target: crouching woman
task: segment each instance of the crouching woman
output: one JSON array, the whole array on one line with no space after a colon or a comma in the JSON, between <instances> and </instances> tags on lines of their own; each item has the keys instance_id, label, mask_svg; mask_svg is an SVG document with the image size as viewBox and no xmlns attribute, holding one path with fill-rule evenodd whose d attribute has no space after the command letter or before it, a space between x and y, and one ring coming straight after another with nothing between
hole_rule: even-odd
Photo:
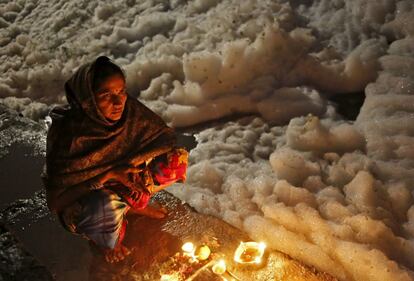
<instances>
[{"instance_id":1,"label":"crouching woman","mask_svg":"<svg viewBox=\"0 0 414 281\"><path fill-rule=\"evenodd\" d=\"M175 182L185 180L188 153L183 149L176 148L174 131L166 125L162 119L138 101L127 94L125 87L125 75L121 69L106 57L102 56L92 62L81 66L65 84L65 89L68 105L54 108L51 112L52 124L48 133L46 163L42 178L46 187L47 201L50 210L56 213L64 227L71 232L82 235L103 252L107 261L112 262L121 260L131 252L122 244L126 226L125 213L132 212L156 218L162 218L167 214L165 209L152 207L148 202L153 193Z\"/></svg>"}]
</instances>

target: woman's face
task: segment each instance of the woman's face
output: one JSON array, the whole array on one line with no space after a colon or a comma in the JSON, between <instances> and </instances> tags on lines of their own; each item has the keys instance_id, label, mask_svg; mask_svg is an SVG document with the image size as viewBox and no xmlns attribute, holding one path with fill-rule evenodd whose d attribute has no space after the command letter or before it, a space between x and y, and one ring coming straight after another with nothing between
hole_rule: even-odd
<instances>
[{"instance_id":1,"label":"woman's face","mask_svg":"<svg viewBox=\"0 0 414 281\"><path fill-rule=\"evenodd\" d=\"M95 99L98 107L102 114L108 119L112 121L116 121L120 119L122 115L127 97L124 78L120 75L114 75L105 80L101 84L99 88L95 93Z\"/></svg>"}]
</instances>

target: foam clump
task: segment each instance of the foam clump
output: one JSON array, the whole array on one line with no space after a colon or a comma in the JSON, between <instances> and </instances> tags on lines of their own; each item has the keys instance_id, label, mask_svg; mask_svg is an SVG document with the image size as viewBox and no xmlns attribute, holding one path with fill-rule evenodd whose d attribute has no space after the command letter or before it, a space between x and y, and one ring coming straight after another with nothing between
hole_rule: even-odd
<instances>
[{"instance_id":1,"label":"foam clump","mask_svg":"<svg viewBox=\"0 0 414 281\"><path fill-rule=\"evenodd\" d=\"M350 203L362 211L368 208L374 208L378 206L378 200L377 196L379 191L375 189L375 180L371 174L364 171L360 171L350 183L344 187L344 191L347 199Z\"/></svg>"},{"instance_id":2,"label":"foam clump","mask_svg":"<svg viewBox=\"0 0 414 281\"><path fill-rule=\"evenodd\" d=\"M316 175L320 174L320 169L319 165L308 160L303 156L299 153L294 150L287 148L277 150L270 155L270 163L275 173L279 179L284 179L293 184L301 185L305 179L307 179L311 175Z\"/></svg>"},{"instance_id":3,"label":"foam clump","mask_svg":"<svg viewBox=\"0 0 414 281\"><path fill-rule=\"evenodd\" d=\"M396 179L392 182L380 180L376 163L364 150L365 143L358 129L352 124L322 118L313 120L311 125L306 121L315 117L300 117L292 119L288 127L270 126L256 118L245 118L237 122L231 122L216 128L208 128L197 135L198 146L190 152L190 159L189 180L184 187L174 186L168 190L188 202L199 211L217 216L237 227L244 229L253 239L266 242L269 247L277 249L319 269L327 272L342 280L413 280L413 213L412 209L413 197L407 183L402 179ZM330 139L324 145L332 148L326 152L318 142L322 136ZM262 157L255 153L265 146L273 152ZM289 138L293 133L304 138L293 142ZM338 123L346 128L337 131L332 130ZM343 139L348 139L348 144L343 144Z\"/></svg>"},{"instance_id":4,"label":"foam clump","mask_svg":"<svg viewBox=\"0 0 414 281\"><path fill-rule=\"evenodd\" d=\"M256 113L270 123L285 124L292 118L310 113L320 116L326 112L326 103L321 94L326 91L336 93L362 91L366 83L375 79L379 66L378 59L385 51L384 40L370 37L365 28L370 27L373 33L377 32L378 26L363 22L364 28L353 30L364 33L362 40L356 40L352 50L340 44L331 44L336 48L320 46L321 35L312 31L317 20L310 15L316 11L318 15L332 9L325 3L310 6L296 12L294 7L284 2L248 1L241 5L237 0L158 3L156 6L152 1L113 1L108 4L91 1L83 3L73 0L68 3L71 13L62 13L59 5L52 5L41 14L33 1L27 1L21 5L2 4L1 8L7 16L2 21L0 73L8 75L0 77L0 96L30 97L34 101L48 104L65 102L63 84L78 66L102 54L108 55L125 68L129 92L133 96L138 97L172 125L178 127L187 126L237 113ZM383 6L368 5L366 18L381 22ZM295 26L305 15L313 20L306 27ZM349 7L346 3L346 13L357 13ZM59 32L59 37L48 35ZM349 36L341 30L341 36ZM372 17L373 12L381 15Z\"/></svg>"},{"instance_id":5,"label":"foam clump","mask_svg":"<svg viewBox=\"0 0 414 281\"><path fill-rule=\"evenodd\" d=\"M47 115L50 109L49 105L39 102L34 102L29 98L6 97L6 98L0 100L0 104L1 104L9 108L18 112L23 116L36 121L44 119Z\"/></svg>"},{"instance_id":6,"label":"foam clump","mask_svg":"<svg viewBox=\"0 0 414 281\"><path fill-rule=\"evenodd\" d=\"M322 123L319 118L315 116L306 116L308 117L295 118L290 120L287 130L287 139L289 146L295 149L305 151L333 152L340 153L349 152L357 150L364 150L365 146L365 141L364 136L360 133L356 127L351 124L344 122L337 122L329 120L324 120Z\"/></svg>"}]
</instances>

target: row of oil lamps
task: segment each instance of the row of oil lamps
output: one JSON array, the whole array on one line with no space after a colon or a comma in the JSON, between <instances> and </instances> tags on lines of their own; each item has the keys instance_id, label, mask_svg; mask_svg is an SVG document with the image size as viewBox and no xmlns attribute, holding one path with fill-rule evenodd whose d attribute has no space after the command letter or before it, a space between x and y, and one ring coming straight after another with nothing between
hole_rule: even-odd
<instances>
[{"instance_id":1,"label":"row of oil lamps","mask_svg":"<svg viewBox=\"0 0 414 281\"><path fill-rule=\"evenodd\" d=\"M262 262L262 258L265 252L266 244L262 242L241 242L234 254L234 261L238 264L244 265L259 264ZM191 258L191 259L194 262L207 260L211 254L211 250L207 245L203 245L199 247L195 247L193 243L187 242L182 245L183 254ZM227 272L231 275L234 275L227 271L227 266L224 259L221 259L213 261L211 269L215 274L219 275L223 275ZM177 279L173 276L167 275L161 275L161 281L172 281Z\"/></svg>"}]
</instances>

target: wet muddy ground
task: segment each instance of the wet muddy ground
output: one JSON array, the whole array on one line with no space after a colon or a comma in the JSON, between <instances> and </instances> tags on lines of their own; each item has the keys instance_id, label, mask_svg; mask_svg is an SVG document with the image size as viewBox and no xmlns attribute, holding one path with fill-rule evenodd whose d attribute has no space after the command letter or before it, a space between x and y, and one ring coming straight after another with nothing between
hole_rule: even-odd
<instances>
[{"instance_id":1,"label":"wet muddy ground","mask_svg":"<svg viewBox=\"0 0 414 281\"><path fill-rule=\"evenodd\" d=\"M167 218L158 220L137 216L129 216L125 244L133 250L131 255L124 261L117 264L109 264L104 261L102 256L91 249L87 241L80 237L66 232L47 209L40 176L44 160L43 155L34 155L28 146L12 145L9 154L0 159L0 221L4 226L0 235L1 241L8 241L8 246L20 249L15 256L6 256L7 249L4 242L0 251L2 261L0 280L46 280L52 275L55 280L62 281L78 280L82 281L131 280L159 280L160 274L169 266L171 259L180 249L181 245L187 241L207 244L216 255L222 256L227 260L229 270L240 280L335 280L331 277L301 264L278 252L268 252L262 266L258 268L249 268L238 266L232 261L234 251L241 241L248 241L249 237L239 230L216 218L197 213L188 205L166 192L159 193L154 199L168 208L169 214ZM207 267L192 280L222 280ZM189 149L195 146L194 138L190 135L180 135L179 141ZM31 262L21 263L20 267L6 267L15 263L23 257ZM31 277L27 279L20 278L23 273Z\"/></svg>"}]
</instances>

